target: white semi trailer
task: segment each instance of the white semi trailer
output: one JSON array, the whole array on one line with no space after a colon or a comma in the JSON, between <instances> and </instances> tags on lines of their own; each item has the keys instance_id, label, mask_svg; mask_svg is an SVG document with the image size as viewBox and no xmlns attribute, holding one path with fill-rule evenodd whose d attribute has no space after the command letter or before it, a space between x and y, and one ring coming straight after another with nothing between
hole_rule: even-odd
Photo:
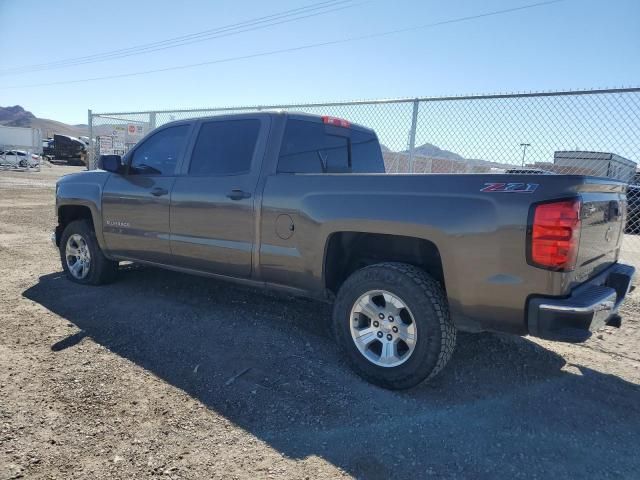
<instances>
[{"instance_id":1,"label":"white semi trailer","mask_svg":"<svg viewBox=\"0 0 640 480\"><path fill-rule=\"evenodd\" d=\"M42 152L42 135L40 129L34 128L0 126L0 150L23 150L31 153L40 155Z\"/></svg>"}]
</instances>

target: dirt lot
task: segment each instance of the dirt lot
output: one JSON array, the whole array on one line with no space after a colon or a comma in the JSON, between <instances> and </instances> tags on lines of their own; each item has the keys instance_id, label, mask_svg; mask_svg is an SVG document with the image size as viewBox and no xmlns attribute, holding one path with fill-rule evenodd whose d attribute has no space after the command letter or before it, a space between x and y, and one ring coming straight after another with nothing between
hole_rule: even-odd
<instances>
[{"instance_id":1,"label":"dirt lot","mask_svg":"<svg viewBox=\"0 0 640 480\"><path fill-rule=\"evenodd\" d=\"M360 478L637 478L640 474L640 298L637 291L624 308L622 329L608 329L584 345L566 345L489 334L460 336L455 357L443 374L430 384L402 393L383 391L360 380L345 367L328 334L328 306L152 269L124 268L118 282L107 287L82 287L65 280L49 237L54 221L53 202L55 177L78 168L54 167L39 173L0 172L0 453L0 478L137 478L159 476L166 478L331 478L352 476Z\"/></svg>"}]
</instances>

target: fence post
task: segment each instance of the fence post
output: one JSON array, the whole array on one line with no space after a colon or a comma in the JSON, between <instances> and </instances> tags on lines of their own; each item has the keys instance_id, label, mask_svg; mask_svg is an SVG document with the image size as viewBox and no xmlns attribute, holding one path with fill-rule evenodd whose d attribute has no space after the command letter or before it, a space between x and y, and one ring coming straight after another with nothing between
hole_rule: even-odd
<instances>
[{"instance_id":1,"label":"fence post","mask_svg":"<svg viewBox=\"0 0 640 480\"><path fill-rule=\"evenodd\" d=\"M412 120L411 126L409 134L409 172L414 174L414 156L415 142L417 123L419 100L415 99L413 103L413 107Z\"/></svg>"},{"instance_id":2,"label":"fence post","mask_svg":"<svg viewBox=\"0 0 640 480\"><path fill-rule=\"evenodd\" d=\"M87 170L91 170L97 168L94 162L95 156L95 149L93 137L93 129L92 110L88 108L88 124L89 142L89 146L87 154Z\"/></svg>"},{"instance_id":3,"label":"fence post","mask_svg":"<svg viewBox=\"0 0 640 480\"><path fill-rule=\"evenodd\" d=\"M149 117L149 127L150 125L149 131L151 131L155 129L156 127L156 112L150 112Z\"/></svg>"}]
</instances>

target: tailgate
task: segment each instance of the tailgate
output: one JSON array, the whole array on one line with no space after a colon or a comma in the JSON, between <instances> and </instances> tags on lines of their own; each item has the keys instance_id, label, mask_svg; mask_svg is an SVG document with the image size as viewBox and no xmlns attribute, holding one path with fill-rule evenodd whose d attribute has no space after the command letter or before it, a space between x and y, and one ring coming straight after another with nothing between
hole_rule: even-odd
<instances>
[{"instance_id":1,"label":"tailgate","mask_svg":"<svg viewBox=\"0 0 640 480\"><path fill-rule=\"evenodd\" d=\"M582 199L580 240L576 268L574 272L574 281L582 282L592 277L617 261L620 253L626 215L626 205L625 184L616 181L606 182L600 181L596 183L587 182L581 186L580 193Z\"/></svg>"}]
</instances>

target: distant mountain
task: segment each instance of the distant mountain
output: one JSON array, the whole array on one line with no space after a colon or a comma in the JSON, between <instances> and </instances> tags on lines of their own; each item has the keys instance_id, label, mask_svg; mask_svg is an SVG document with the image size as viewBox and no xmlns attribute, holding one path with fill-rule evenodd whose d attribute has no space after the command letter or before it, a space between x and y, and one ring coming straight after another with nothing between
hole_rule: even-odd
<instances>
[{"instance_id":1,"label":"distant mountain","mask_svg":"<svg viewBox=\"0 0 640 480\"><path fill-rule=\"evenodd\" d=\"M435 158L452 160L465 161L464 157L456 153L446 150L440 148L430 143L426 143L420 146L414 148L414 155L422 156L431 158ZM408 151L404 151L403 153L408 153Z\"/></svg>"},{"instance_id":2,"label":"distant mountain","mask_svg":"<svg viewBox=\"0 0 640 480\"><path fill-rule=\"evenodd\" d=\"M441 173L488 172L494 169L500 170L512 167L512 165L489 160L473 158L466 158L454 152L442 149L430 143L426 143L415 148L414 153L414 171L418 173L424 172ZM388 147L381 145L387 171L398 173L409 172L409 151L407 150L397 152L391 151Z\"/></svg>"},{"instance_id":3,"label":"distant mountain","mask_svg":"<svg viewBox=\"0 0 640 480\"><path fill-rule=\"evenodd\" d=\"M53 120L37 118L34 114L26 110L20 105L5 107L0 107L0 125L19 127L25 127L40 128L43 138L47 138L56 134L61 134L75 136L84 136L88 135L88 127L85 125L70 125Z\"/></svg>"},{"instance_id":4,"label":"distant mountain","mask_svg":"<svg viewBox=\"0 0 640 480\"><path fill-rule=\"evenodd\" d=\"M31 125L32 120L36 118L31 112L24 110L24 108L19 105L7 107L0 107L0 125L23 127L27 127Z\"/></svg>"},{"instance_id":5,"label":"distant mountain","mask_svg":"<svg viewBox=\"0 0 640 480\"><path fill-rule=\"evenodd\" d=\"M414 148L414 155L432 158L464 161L466 159L457 153L442 149L430 143L426 143L422 145ZM383 153L409 154L409 150L405 150L397 152L393 151L385 145L381 144L381 149Z\"/></svg>"},{"instance_id":6,"label":"distant mountain","mask_svg":"<svg viewBox=\"0 0 640 480\"><path fill-rule=\"evenodd\" d=\"M55 134L59 134L68 135L76 137L83 136L88 136L88 128L85 126L84 128L70 125L53 120L36 118L32 123L31 126L35 128L39 128L41 130L43 138L51 137Z\"/></svg>"}]
</instances>

